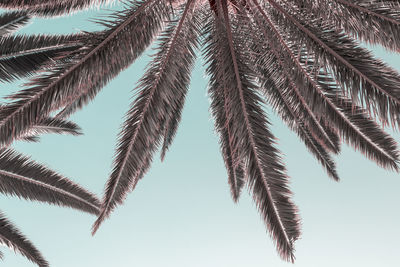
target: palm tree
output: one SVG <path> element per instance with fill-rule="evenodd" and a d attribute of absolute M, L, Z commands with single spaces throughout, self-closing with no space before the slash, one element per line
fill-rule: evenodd
<path fill-rule="evenodd" d="M 300 236 L 300 220 L 296 206 L 292 203 L 287 174 L 279 152 L 275 147 L 275 138 L 269 129 L 269 121 L 263 108 L 265 103 L 269 104 L 298 136 L 334 180 L 339 180 L 331 155 L 340 153 L 340 144 L 344 141 L 384 168 L 398 170 L 399 154 L 395 140 L 384 131 L 383 125 L 398 129 L 400 105 L 400 75 L 365 48 L 359 43 L 378 44 L 393 52 L 400 52 L 400 2 L 396 0 L 148 0 L 126 1 L 123 10 L 111 14 L 108 19 L 97 20 L 105 30 L 61 37 L 47 36 L 42 38 L 14 36 L 16 42 L 31 38 L 34 52 L 29 54 L 32 58 L 52 51 L 55 37 L 58 41 L 55 47 L 65 49 L 56 53 L 55 59 L 12 70 L 15 65 L 11 62 L 3 80 L 31 75 L 44 64 L 48 71 L 34 77 L 25 89 L 8 97 L 13 100 L 0 111 L 0 143 L 7 144 L 25 134 L 53 112 L 56 119 L 64 119 L 91 101 L 106 83 L 135 61 L 157 36 L 157 51 L 136 89 L 138 93 L 129 110 L 119 138 L 111 175 L 106 185 L 100 214 L 93 227 L 93 234 L 117 205 L 121 204 L 129 191 L 133 190 L 150 166 L 154 154 L 160 147 L 162 159 L 170 146 L 177 130 L 198 48 L 203 47 L 203 55 L 206 59 L 211 110 L 220 139 L 221 151 L 226 167 L 233 200 L 237 201 L 244 186 L 247 185 L 282 258 L 289 261 L 294 261 L 294 243 Z M 104 0 L 52 0 L 44 2 L 37 0 L 5 0 L 0 3 L 0 8 L 23 11 L 32 16 L 47 16 L 60 15 L 108 2 Z M 30 47 L 18 45 L 16 53 L 24 60 Z M 9 41 L 2 49 L 11 49 L 13 41 Z"/>

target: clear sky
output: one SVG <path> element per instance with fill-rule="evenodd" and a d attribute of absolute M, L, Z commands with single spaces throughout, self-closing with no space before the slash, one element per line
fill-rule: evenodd
<path fill-rule="evenodd" d="M 281 261 L 250 197 L 245 190 L 238 204 L 233 203 L 230 196 L 226 172 L 219 149 L 218 139 L 214 132 L 207 94 L 207 80 L 204 74 L 203 60 L 199 59 L 194 71 L 190 89 L 179 130 L 172 147 L 162 164 L 157 153 L 150 170 L 139 183 L 136 189 L 102 226 L 94 238 L 90 234 L 90 227 L 96 218 L 75 210 L 1 196 L 1 210 L 35 243 L 53 267 L 241 267 L 245 266 L 258 267 L 353 267 L 400 266 L 398 258 L 400 231 L 399 223 L 400 215 L 400 179 L 399 174 L 382 169 L 348 146 L 343 144 L 342 153 L 337 157 L 338 171 L 342 180 L 339 184 L 329 179 L 323 169 L 307 151 L 303 144 L 270 110 L 268 114 L 273 124 L 272 129 L 276 137 L 290 176 L 294 199 L 300 210 L 302 219 L 302 237 L 296 244 L 296 261 L 294 265 Z M 16 143 L 15 148 L 79 183 L 100 196 L 110 173 L 116 138 L 125 114 L 132 100 L 133 90 L 150 57 L 144 56 L 106 86 L 94 101 L 70 118 L 82 127 L 85 135 L 77 137 L 54 135 L 43 136 L 39 144 Z M 89 19 L 107 12 L 97 10 L 77 13 L 66 18 L 48 19 L 36 19 L 20 32 L 26 33 L 65 33 L 98 29 Z M 15 267 L 31 267 L 35 266 L 23 257 L 3 248 L 5 257 L 0 266 Z M 374 48 L 374 53 L 400 71 L 400 57 L 386 52 L 379 48 Z M 0 84 L 2 95 L 17 90 L 20 83 Z"/>

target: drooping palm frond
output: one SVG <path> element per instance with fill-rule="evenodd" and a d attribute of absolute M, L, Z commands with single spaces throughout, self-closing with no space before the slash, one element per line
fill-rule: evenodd
<path fill-rule="evenodd" d="M 268 101 L 273 108 L 280 115 L 282 119 L 293 131 L 297 133 L 300 139 L 302 139 L 309 151 L 317 158 L 327 171 L 328 175 L 335 180 L 339 180 L 334 161 L 330 155 L 325 142 L 321 140 L 321 136 L 326 136 L 330 139 L 334 139 L 329 132 L 327 125 L 317 121 L 314 125 L 315 116 L 310 110 L 303 110 L 302 106 L 298 100 L 296 84 L 290 78 L 290 76 L 283 76 L 279 69 L 271 67 L 273 62 L 278 59 L 271 54 L 265 55 L 259 58 L 260 61 L 257 67 L 261 73 L 260 74 L 262 81 L 261 87 Z M 311 113 L 309 117 L 304 112 Z M 317 132 L 322 131 L 319 136 Z"/>
<path fill-rule="evenodd" d="M 287 86 L 291 88 L 287 92 L 290 99 L 294 101 L 291 106 L 292 108 L 296 107 L 298 111 L 297 117 L 305 120 L 310 132 L 319 140 L 321 145 L 335 153 L 339 152 L 339 146 L 338 137 L 331 133 L 328 127 L 322 123 L 320 116 L 312 111 L 310 106 L 313 103 L 308 103 L 306 98 L 301 93 L 300 86 L 301 80 L 293 78 L 290 70 L 292 64 L 291 60 L 297 60 L 296 55 L 289 43 L 283 39 L 283 37 L 276 27 L 266 15 L 259 5 L 254 7 L 253 14 L 256 26 L 258 24 L 261 34 L 258 35 L 254 32 L 249 38 L 249 45 L 253 46 L 255 56 L 260 63 L 255 62 L 255 71 L 261 72 L 261 76 L 267 75 L 274 80 L 275 85 L 280 85 L 275 89 L 280 90 L 279 94 L 283 96 Z M 273 93 L 273 90 L 267 89 L 267 94 Z M 289 60 L 280 54 L 285 53 Z M 286 88 L 278 88 L 282 86 Z M 282 48 L 278 49 L 280 45 Z"/>
<path fill-rule="evenodd" d="M 66 118 L 76 111 L 80 109 L 96 96 L 99 91 L 108 81 L 114 77 L 121 71 L 134 62 L 145 50 L 151 43 L 167 16 L 167 5 L 160 1 L 148 0 L 129 3 L 123 12 L 114 13 L 109 17 L 115 20 L 99 20 L 98 23 L 109 28 L 94 38 L 99 38 L 99 42 L 104 39 L 104 42 L 99 45 L 105 45 L 104 50 L 106 53 L 110 47 L 118 46 L 118 53 L 112 50 L 113 53 L 103 55 L 111 60 L 101 64 L 102 71 L 100 76 L 92 83 L 81 88 L 79 93 L 68 101 L 64 108 L 55 116 L 58 118 Z M 127 41 L 121 43 L 121 39 Z"/>
<path fill-rule="evenodd" d="M 71 121 L 56 118 L 52 117 L 46 117 L 41 120 L 27 131 L 21 132 L 19 136 L 15 137 L 15 141 L 16 140 L 31 142 L 38 142 L 40 135 L 53 133 L 60 134 L 81 135 L 82 131 L 80 127 L 75 123 Z M 7 147 L 11 145 L 11 141 L 10 143 L 5 144 L 2 146 Z M 0 109 L 4 107 L 4 105 L 0 105 Z"/>
<path fill-rule="evenodd" d="M 15 196 L 26 199 L 45 202 L 58 205 L 70 207 L 97 215 L 99 211 L 100 203 L 96 196 L 86 190 L 77 184 L 22 155 L 10 149 L 0 148 L 0 193 Z M 0 213 L 0 242 L 25 256 L 40 267 L 50 266 L 42 256 L 40 252 Z M 80 134 L 80 128 L 74 123 L 67 121 L 51 118 L 46 118 L 32 128 L 30 132 L 18 138 L 19 140 L 28 141 L 38 141 L 38 135 L 45 133 L 66 133 L 75 135 Z"/>
<path fill-rule="evenodd" d="M 181 60 L 182 62 L 177 61 L 175 66 L 176 70 L 177 81 L 174 86 L 178 88 L 181 87 L 173 99 L 171 99 L 172 104 L 171 107 L 172 109 L 166 122 L 165 130 L 163 136 L 163 142 L 160 156 L 162 161 L 165 157 L 165 155 L 173 141 L 177 131 L 181 117 L 190 80 L 190 75 L 194 62 L 196 58 L 195 51 L 198 47 L 199 35 L 203 18 L 204 6 L 198 7 L 196 11 L 191 10 L 192 6 L 198 6 L 197 0 L 192 0 L 187 2 L 187 8 L 185 9 L 179 22 L 178 28 L 174 29 L 172 25 L 166 30 L 163 42 L 161 46 L 164 51 L 160 54 L 166 54 L 168 50 L 177 42 L 175 51 L 171 52 Z M 174 36 L 175 40 L 170 39 L 172 34 L 176 34 Z M 181 54 L 178 55 L 178 49 L 181 49 Z M 183 28 L 182 33 L 179 27 Z M 198 11 L 198 15 L 194 13 Z M 184 18 L 187 14 L 188 18 Z M 175 29 L 176 33 L 172 33 Z"/>
<path fill-rule="evenodd" d="M 343 30 L 352 36 L 370 44 L 379 44 L 388 49 L 399 52 L 400 50 L 400 1 L 394 1 L 370 0 L 369 1 L 355 0 L 336 0 L 332 1 L 320 0 L 291 0 L 301 8 L 298 12 L 307 13 L 311 10 L 313 14 L 333 24 L 338 28 Z"/>
<path fill-rule="evenodd" d="M 54 68 L 52 72 L 35 79 L 30 84 L 31 88 L 22 91 L 12 96 L 16 101 L 2 109 L 0 116 L 0 143 L 7 143 L 39 121 L 39 117 L 47 116 L 50 112 L 71 104 L 83 97 L 89 97 L 95 95 L 107 82 L 132 63 L 150 43 L 166 16 L 166 6 L 162 1 L 147 0 L 137 3 L 131 3 L 126 11 L 116 13 L 112 16 L 116 21 L 104 22 L 108 26 L 108 30 L 89 35 L 90 43 L 80 49 L 68 63 Z M 85 74 L 85 82 L 82 81 L 82 74 Z"/>
<path fill-rule="evenodd" d="M 40 267 L 48 267 L 49 265 L 35 246 L 19 231 L 13 223 L 11 223 L 0 211 L 0 243 L 21 254 Z"/>
<path fill-rule="evenodd" d="M 0 152 L 0 193 L 17 196 L 26 199 L 47 202 L 53 204 L 70 207 L 94 214 L 98 214 L 100 205 L 97 197 L 71 181 L 42 165 L 10 149 L 2 149 Z"/>
<path fill-rule="evenodd" d="M 0 8 L 15 10 L 19 10 L 28 11 L 32 14 L 39 16 L 52 16 L 66 14 L 78 10 L 86 9 L 90 7 L 95 7 L 108 2 L 113 2 L 110 0 L 45 0 L 47 1 L 39 0 L 2 0 L 0 3 Z"/>
<path fill-rule="evenodd" d="M 216 129 L 220 134 L 220 140 L 221 150 L 228 174 L 228 182 L 230 186 L 231 195 L 234 201 L 237 202 L 239 198 L 242 188 L 245 182 L 244 178 L 243 161 L 236 146 L 234 148 L 231 125 L 232 116 L 229 111 L 232 108 L 228 99 L 229 88 L 227 82 L 226 74 L 224 68 L 219 68 L 221 65 L 226 63 L 222 61 L 223 58 L 221 49 L 209 53 L 211 58 L 213 52 L 214 58 L 208 60 L 215 60 L 214 64 L 210 63 L 207 70 L 211 82 L 209 90 L 209 94 L 211 98 L 211 111 L 214 118 Z M 208 49 L 213 49 L 214 47 L 210 43 Z M 207 28 L 205 32 L 211 31 L 211 29 Z M 212 43 L 220 40 L 210 40 Z M 208 27 L 212 27 L 211 23 Z"/>
<path fill-rule="evenodd" d="M 41 122 L 33 127 L 27 132 L 16 139 L 20 141 L 33 142 L 40 142 L 40 135 L 45 134 L 53 133 L 62 134 L 81 135 L 82 133 L 79 126 L 74 123 L 70 121 L 66 121 L 57 119 L 48 119 L 48 122 Z"/>
<path fill-rule="evenodd" d="M 219 1 L 217 5 L 218 15 L 207 30 L 210 31 L 206 55 L 209 59 L 209 71 L 211 75 L 211 91 L 221 91 L 221 93 L 210 92 L 214 95 L 223 94 L 226 108 L 226 125 L 217 125 L 217 128 L 225 128 L 231 139 L 230 150 L 237 151 L 244 162 L 247 175 L 247 179 L 255 201 L 270 232 L 276 243 L 279 252 L 283 259 L 294 261 L 293 242 L 298 238 L 300 234 L 296 208 L 290 200 L 290 191 L 287 186 L 287 178 L 284 167 L 280 163 L 278 152 L 273 146 L 274 138 L 267 128 L 268 122 L 261 107 L 262 101 L 255 91 L 256 87 L 252 81 L 254 75 L 249 68 L 241 60 L 240 46 L 243 41 L 239 38 L 235 28 L 231 26 L 230 18 L 227 5 L 223 5 L 223 1 Z M 221 78 L 215 72 L 225 72 Z M 219 81 L 223 80 L 225 84 L 219 88 Z M 234 121 L 244 122 L 239 124 Z M 217 59 L 215 54 L 219 55 Z"/>
<path fill-rule="evenodd" d="M 53 118 L 46 118 L 38 123 L 37 125 L 33 126 L 31 134 L 37 135 L 49 133 L 66 134 L 77 135 L 81 135 L 82 133 L 81 129 L 78 125 L 71 121 L 69 121 Z"/>
<path fill-rule="evenodd" d="M 29 36 L 17 35 L 4 37 L 0 37 L 0 81 L 10 82 L 18 78 L 22 78 L 30 75 L 38 71 L 56 64 L 62 60 L 66 60 L 73 55 L 73 52 L 79 50 L 83 44 L 85 36 L 84 34 L 79 34 L 75 35 L 61 35 L 57 36 L 45 35 L 33 35 Z"/>
<path fill-rule="evenodd" d="M 186 3 L 182 14 L 177 21 L 171 21 L 162 36 L 158 51 L 136 90 L 140 92 L 127 115 L 127 119 L 122 130 L 112 173 L 107 184 L 100 215 L 93 227 L 93 234 L 117 204 L 121 204 L 127 192 L 136 184 L 139 177 L 146 171 L 150 164 L 152 155 L 157 148 L 163 135 L 169 145 L 172 139 L 170 135 L 171 123 L 178 123 L 179 115 L 181 111 L 186 93 L 195 56 L 195 50 L 197 43 L 200 19 L 194 10 L 197 5 L 196 0 L 191 0 Z"/>
<path fill-rule="evenodd" d="M 269 32 L 267 40 L 271 45 L 272 50 L 276 50 L 278 46 L 283 50 L 280 54 L 282 60 L 274 60 L 281 69 L 281 73 L 289 79 L 289 76 L 295 77 L 296 82 L 305 98 L 310 99 L 309 104 L 315 114 L 320 117 L 326 117 L 328 122 L 340 132 L 343 139 L 348 141 L 361 150 L 369 157 L 375 160 L 382 166 L 397 169 L 398 154 L 395 141 L 386 134 L 366 116 L 365 111 L 359 108 L 353 110 L 354 114 L 357 114 L 365 118 L 364 122 L 372 127 L 370 132 L 362 123 L 357 125 L 356 121 L 351 120 L 349 117 L 353 113 L 341 109 L 337 104 L 342 101 L 336 101 L 338 95 L 342 93 L 337 90 L 337 85 L 327 73 L 323 73 L 319 71 L 323 80 L 318 80 L 314 78 L 305 65 L 306 64 L 316 65 L 315 60 L 311 63 L 312 54 L 307 54 L 309 57 L 308 62 L 304 63 L 297 55 L 301 52 L 293 50 L 293 46 L 291 40 L 287 40 L 288 36 L 278 31 L 279 24 L 274 24 L 272 20 L 273 16 L 268 17 L 258 4 L 258 10 L 269 25 L 263 27 L 265 32 Z M 376 129 L 375 133 L 372 129 Z"/>
<path fill-rule="evenodd" d="M 58 174 L 22 155 L 10 149 L 1 148 L 0 151 L 0 193 L 15 196 L 22 198 L 75 208 L 89 213 L 97 215 L 99 211 L 100 204 L 98 198 L 78 185 Z M 20 253 L 36 264 L 40 267 L 45 267 L 49 266 L 47 262 L 29 240 L 25 237 L 0 213 L 0 243 Z M 55 125 L 54 128 L 74 128 L 72 124 L 51 119 L 43 121 L 43 125 Z"/>
<path fill-rule="evenodd" d="M 11 33 L 16 30 L 20 27 L 24 25 L 29 21 L 30 17 L 24 12 L 7 12 L 0 15 L 0 37 L 5 35 Z"/>
<path fill-rule="evenodd" d="M 39 142 L 39 136 L 43 134 L 47 134 L 52 133 L 60 134 L 81 135 L 82 133 L 81 129 L 78 125 L 73 122 L 60 119 L 52 118 L 46 118 L 35 125 L 27 132 L 18 138 L 18 140 L 26 141 L 31 142 Z"/>
<path fill-rule="evenodd" d="M 355 103 L 360 103 L 381 120 L 385 124 L 391 123 L 394 128 L 398 126 L 398 115 L 400 111 L 400 75 L 394 70 L 379 60 L 374 58 L 368 50 L 360 47 L 354 39 L 343 33 L 337 30 L 335 26 L 326 21 L 319 20 L 312 16 L 302 13 L 291 11 L 297 6 L 291 5 L 290 7 L 282 6 L 273 0 L 267 0 L 270 7 L 272 17 L 281 28 L 284 25 L 286 31 L 290 32 L 292 39 L 297 45 L 301 44 L 308 49 L 308 53 L 313 54 L 317 57 L 317 61 L 323 63 L 334 75 L 344 87 L 345 90 Z"/>

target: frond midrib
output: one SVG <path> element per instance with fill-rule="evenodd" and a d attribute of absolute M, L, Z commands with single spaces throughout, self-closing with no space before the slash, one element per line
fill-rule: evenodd
<path fill-rule="evenodd" d="M 14 173 L 0 169 L 0 175 L 3 175 L 14 178 L 18 180 L 37 185 L 40 187 L 43 187 L 49 189 L 50 191 L 54 191 L 63 195 L 66 195 L 90 206 L 95 210 L 99 211 L 99 207 L 78 196 L 67 191 L 45 183 L 40 181 L 29 178 L 19 174 Z"/>

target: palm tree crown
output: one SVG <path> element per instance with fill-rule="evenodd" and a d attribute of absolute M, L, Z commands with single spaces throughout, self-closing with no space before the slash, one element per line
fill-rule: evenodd
<path fill-rule="evenodd" d="M 211 111 L 220 140 L 221 151 L 226 167 L 233 200 L 237 201 L 244 185 L 248 187 L 282 258 L 289 261 L 294 261 L 293 244 L 300 236 L 300 220 L 296 206 L 292 203 L 286 171 L 279 152 L 275 146 L 275 138 L 269 129 L 269 121 L 263 107 L 268 103 L 298 136 L 334 180 L 339 180 L 331 155 L 340 153 L 340 144 L 344 141 L 384 168 L 398 170 L 399 155 L 396 142 L 379 124 L 397 129 L 399 125 L 400 97 L 400 74 L 373 56 L 360 42 L 381 45 L 393 52 L 400 52 L 400 2 L 396 0 L 178 0 L 132 0 L 126 2 L 123 10 L 110 15 L 108 19 L 98 21 L 105 30 L 65 36 L 30 36 L 8 35 L 0 39 L 0 81 L 8 81 L 30 75 L 45 67 L 46 72 L 33 77 L 27 87 L 9 97 L 13 101 L 0 109 L 0 144 L 7 144 L 26 135 L 53 113 L 56 119 L 63 120 L 93 99 L 102 87 L 136 60 L 157 37 L 158 42 L 156 52 L 136 88 L 138 94 L 126 115 L 117 146 L 111 175 L 107 183 L 99 216 L 93 227 L 93 233 L 136 185 L 150 167 L 154 153 L 160 148 L 162 160 L 176 135 L 190 80 L 190 75 L 200 46 L 206 60 L 209 83 L 208 93 L 211 100 Z M 37 0 L 9 0 L 0 2 L 0 8 L 21 10 L 26 13 L 14 13 L 3 16 L 3 20 L 14 20 L 0 31 L 12 30 L 25 22 L 26 17 L 59 15 L 107 2 L 103 0 L 52 0 L 44 2 Z"/>

